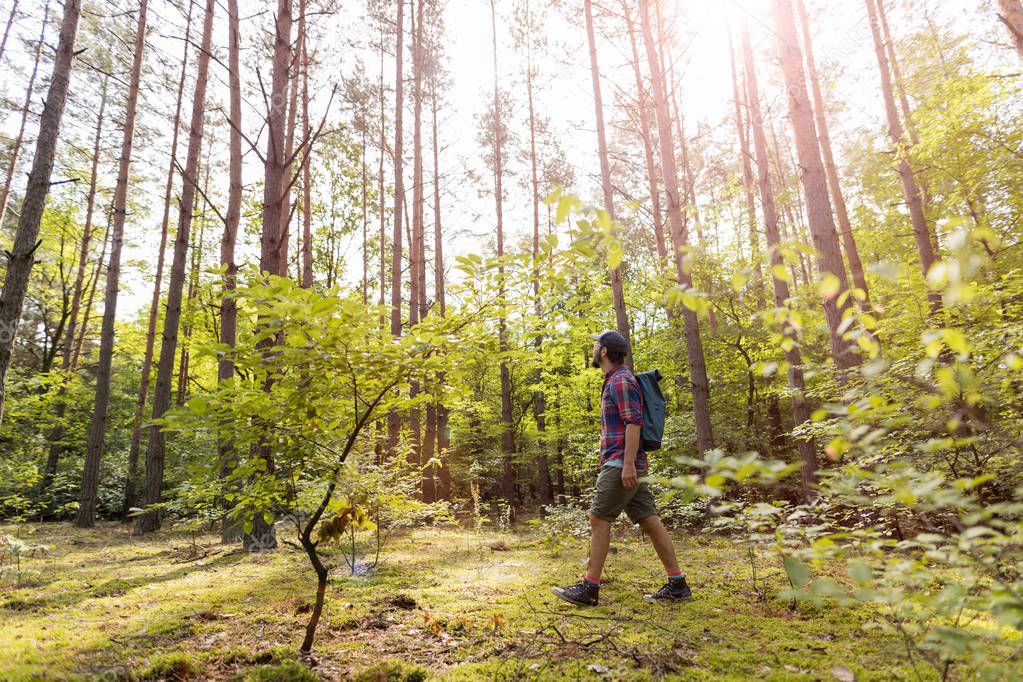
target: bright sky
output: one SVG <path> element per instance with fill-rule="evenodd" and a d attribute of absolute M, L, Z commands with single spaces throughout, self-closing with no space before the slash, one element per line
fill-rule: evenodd
<path fill-rule="evenodd" d="M 490 182 L 476 142 L 477 118 L 489 104 L 492 93 L 490 6 L 488 0 L 449 0 L 445 3 L 447 68 L 452 75 L 442 125 L 443 206 L 448 256 L 478 250 L 492 241 L 494 221 Z M 682 103 L 690 136 L 701 126 L 731 131 L 732 91 L 726 32 L 729 15 L 737 35 L 740 19 L 750 19 L 769 107 L 783 112 L 778 70 L 773 61 L 773 31 L 768 0 L 688 0 L 678 30 L 687 37 L 685 53 L 672 55 L 683 75 Z M 550 56 L 537 56 L 541 74 L 537 98 L 538 111 L 549 118 L 569 162 L 576 168 L 577 190 L 586 199 L 597 199 L 599 178 L 589 61 L 580 0 L 578 15 L 569 20 L 550 9 L 547 22 Z M 810 0 L 819 67 L 826 73 L 839 72 L 834 94 L 846 105 L 832 125 L 840 142 L 842 132 L 866 126 L 879 130 L 883 114 L 864 3 L 858 0 Z M 147 108 L 161 107 L 165 113 L 173 109 L 172 85 L 145 100 L 141 123 L 166 132 L 165 137 L 143 148 L 133 170 L 150 181 L 143 187 L 153 214 L 137 218 L 124 258 L 154 264 L 159 210 L 169 142 L 168 125 L 144 116 Z M 325 57 L 320 79 L 335 73 L 351 73 L 360 57 L 375 82 L 378 61 L 375 51 L 358 45 L 363 17 L 346 14 L 355 3 L 344 2 L 328 37 L 315 47 Z M 619 31 L 618 25 L 598 18 L 598 41 L 609 142 L 616 145 L 611 122 L 622 117 L 614 108 L 618 88 L 632 96 L 634 88 L 627 38 L 612 42 L 599 34 Z M 501 83 L 519 104 L 510 123 L 525 140 L 525 90 L 521 79 L 523 56 L 516 53 L 506 27 L 513 21 L 514 1 L 497 0 Z M 28 52 L 18 37 L 38 36 L 39 0 L 26 3 L 32 16 L 19 21 L 3 58 L 16 68 L 0 69 L 0 88 L 17 103 L 22 99 Z M 960 26 L 977 26 L 976 31 L 994 41 L 998 36 L 991 0 L 929 0 L 925 5 L 940 24 L 948 19 Z M 153 44 L 173 62 L 179 53 L 182 16 L 162 0 L 152 0 Z M 531 207 L 519 176 L 506 180 L 506 222 L 510 246 L 531 230 Z M 148 304 L 150 287 L 139 268 L 127 267 L 118 314 L 125 320 Z M 250 41 L 256 31 L 265 31 L 273 17 L 263 10 L 271 3 L 242 0 L 243 30 Z M 88 146 L 91 110 L 70 110 L 67 129 L 78 146 Z M 211 108 L 226 103 L 226 73 L 214 63 L 210 85 Z M 259 120 L 260 101 L 253 91 L 247 97 L 245 129 L 254 136 Z M 904 2 L 888 1 L 894 33 L 903 34 Z M 269 56 L 249 49 L 242 69 L 258 64 L 268 81 Z M 226 43 L 226 17 L 221 3 L 214 40 L 223 56 Z M 349 246 L 349 281 L 361 279 L 357 240 Z M 255 181 L 262 172 L 256 157 L 250 153 L 246 166 L 246 184 Z M 218 127 L 216 159 L 226 159 L 226 127 Z M 226 173 L 213 174 L 218 196 L 226 197 Z M 8 136 L 16 132 L 18 117 L 11 115 L 0 126 Z M 990 69 L 1003 68 L 1008 57 L 993 50 Z M 0 20 L 6 20 L 12 0 L 0 1 Z M 393 61 L 388 58 L 384 80 L 393 86 Z M 322 87 L 313 108 L 323 110 L 327 87 Z M 509 164 L 512 175 L 526 171 L 520 161 Z M 113 185 L 113 162 L 105 171 L 105 184 Z M 106 145 L 115 151 L 120 136 L 112 133 Z M 483 184 L 470 179 L 469 168 L 483 176 Z M 80 74 L 71 88 L 88 88 Z M 406 148 L 411 147 L 411 131 L 406 127 Z M 620 3 L 608 0 L 607 6 L 617 11 Z M 106 6 L 105 2 L 91 2 L 93 9 Z M 31 147 L 22 154 L 24 168 Z M 52 15 L 60 8 L 53 2 Z M 34 137 L 34 121 L 28 134 Z"/>

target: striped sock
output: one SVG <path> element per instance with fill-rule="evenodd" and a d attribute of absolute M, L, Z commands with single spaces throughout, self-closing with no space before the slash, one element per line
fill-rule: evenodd
<path fill-rule="evenodd" d="M 667 577 L 669 581 L 674 581 L 685 580 L 685 575 L 681 570 L 673 574 L 668 574 Z"/>
<path fill-rule="evenodd" d="M 584 575 L 584 582 L 592 586 L 599 587 L 600 585 L 600 579 L 598 578 L 595 579 L 588 575 Z"/>

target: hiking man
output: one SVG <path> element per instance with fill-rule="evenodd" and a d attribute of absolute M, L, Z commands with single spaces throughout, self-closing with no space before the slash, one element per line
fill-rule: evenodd
<path fill-rule="evenodd" d="M 643 421 L 643 406 L 641 389 L 637 379 L 624 363 L 629 351 L 628 341 L 616 331 L 606 331 L 589 337 L 594 340 L 592 366 L 604 372 L 601 407 L 600 469 L 589 517 L 591 532 L 588 571 L 580 583 L 564 588 L 552 587 L 553 594 L 575 605 L 596 606 L 598 601 L 600 578 L 610 543 L 610 526 L 624 510 L 631 521 L 638 524 L 650 539 L 667 573 L 667 582 L 659 591 L 643 596 L 648 601 L 669 601 L 687 599 L 692 593 L 678 565 L 672 541 L 657 514 L 653 497 L 646 482 L 639 481 L 646 473 L 648 465 L 640 438 Z"/>

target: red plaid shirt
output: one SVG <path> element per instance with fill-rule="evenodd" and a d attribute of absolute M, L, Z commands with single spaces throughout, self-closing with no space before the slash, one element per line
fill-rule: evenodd
<path fill-rule="evenodd" d="M 643 425 L 643 406 L 642 395 L 638 381 L 630 370 L 624 366 L 618 366 L 609 371 L 605 376 L 601 400 L 601 422 L 600 465 L 623 466 L 625 453 L 625 432 L 627 424 Z M 647 469 L 647 457 L 640 441 L 635 463 L 637 469 Z"/>

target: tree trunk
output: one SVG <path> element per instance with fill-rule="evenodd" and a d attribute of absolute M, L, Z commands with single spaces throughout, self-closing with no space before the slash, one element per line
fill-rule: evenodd
<path fill-rule="evenodd" d="M 728 44 L 730 57 L 735 120 L 740 147 L 743 183 L 748 221 L 748 233 L 750 245 L 750 256 L 754 271 L 755 298 L 759 310 L 764 307 L 764 285 L 762 265 L 762 255 L 759 242 L 755 195 L 755 183 L 752 167 L 752 156 L 748 132 L 749 128 L 742 114 L 744 103 L 748 112 L 749 106 L 740 90 L 736 58 L 732 35 L 731 26 L 728 27 Z"/>
<path fill-rule="evenodd" d="M 505 294 L 504 266 L 502 262 L 498 271 L 499 283 L 498 306 L 500 310 L 499 325 L 500 377 L 502 412 L 502 448 L 503 458 L 502 491 L 505 499 L 513 509 L 517 503 L 516 475 L 514 466 L 515 440 L 511 399 L 510 373 L 506 358 L 508 347 L 506 323 L 504 312 Z M 495 201 L 497 224 L 497 256 L 500 261 L 504 255 L 503 212 L 503 177 L 502 122 L 498 81 L 497 34 L 495 0 L 491 0 L 492 50 L 494 74 L 493 93 L 494 123 L 494 165 Z"/>
<path fill-rule="evenodd" d="M 813 120 L 813 114 L 806 91 L 806 81 L 801 52 L 798 46 L 796 29 L 791 0 L 774 0 L 775 33 L 788 95 L 789 116 L 794 133 L 811 235 L 817 253 L 818 267 L 822 275 L 829 273 L 839 281 L 839 292 L 844 292 L 848 287 L 836 229 L 828 194 L 827 182 Z M 844 315 L 849 303 L 838 304 L 838 296 L 826 297 L 823 303 L 830 334 L 831 351 L 841 381 L 846 370 L 856 366 L 860 363 L 859 355 L 854 352 L 854 344 L 844 338 L 841 329 Z"/>
<path fill-rule="evenodd" d="M 180 128 L 180 122 L 189 49 L 191 42 L 191 26 L 194 3 L 189 2 L 184 38 L 184 44 L 173 125 L 170 160 L 165 187 L 160 244 L 158 251 L 153 291 L 148 319 L 146 347 L 140 375 L 139 390 L 133 419 L 122 515 L 126 519 L 131 509 L 135 507 L 137 469 L 141 438 L 141 426 L 147 401 L 155 344 L 156 330 L 169 225 L 171 201 L 177 165 L 177 152 Z"/>
<path fill-rule="evenodd" d="M 107 272 L 103 318 L 92 420 L 89 431 L 78 510 L 76 514 L 75 525 L 80 528 L 92 527 L 95 520 L 100 462 L 105 440 L 111 388 L 111 374 L 120 268 L 120 259 L 127 208 L 127 194 L 133 145 L 142 60 L 145 48 L 148 0 L 139 0 L 137 24 L 130 83 L 128 89 L 118 174 L 114 197 L 110 260 Z"/>
<path fill-rule="evenodd" d="M 437 313 L 442 319 L 446 316 L 445 283 L 441 213 L 438 130 L 438 107 L 437 84 L 435 80 L 431 88 L 432 122 L 434 236 L 434 288 Z M 438 395 L 436 410 L 436 434 L 437 442 L 436 455 L 442 461 L 438 473 L 439 484 L 437 490 L 438 499 L 451 500 L 452 486 L 450 470 L 445 460 L 449 446 L 448 421 L 448 409 L 442 401 L 442 396 Z M 446 376 L 442 373 L 437 377 L 438 394 L 442 394 Z"/>
<path fill-rule="evenodd" d="M 1019 0 L 999 0 L 1000 13 L 999 18 L 1008 29 L 1013 39 L 1017 51 L 1023 60 L 1023 3 Z"/>
<path fill-rule="evenodd" d="M 846 256 L 854 285 L 865 293 L 865 303 L 869 302 L 869 291 L 848 213 L 847 206 L 841 186 L 834 156 L 819 75 L 817 69 L 810 26 L 804 0 L 797 0 L 797 9 L 802 30 L 808 74 L 810 80 L 816 128 L 821 148 L 828 186 Z"/>
<path fill-rule="evenodd" d="M 615 220 L 615 212 L 608 154 L 605 131 L 600 76 L 597 57 L 591 0 L 584 0 L 584 5 L 587 31 L 592 83 L 595 107 L 595 116 L 604 206 L 613 221 Z M 620 266 L 611 269 L 610 275 L 613 305 L 617 331 L 628 340 L 630 336 L 629 325 Z M 633 355 L 630 349 L 625 361 L 630 370 L 633 365 Z"/>
<path fill-rule="evenodd" d="M 19 0 L 14 0 L 5 27 L 2 39 L 0 39 L 0 59 L 1 61 L 5 52 L 8 39 L 12 26 L 17 16 Z"/>
<path fill-rule="evenodd" d="M 196 192 L 204 120 L 207 77 L 209 67 L 215 0 L 207 0 L 206 4 L 201 48 L 198 56 L 196 85 L 193 99 L 188 148 L 180 201 L 179 222 L 174 248 L 168 288 L 167 303 L 153 401 L 152 420 L 160 419 L 170 406 L 173 373 L 176 354 L 189 238 Z M 159 426 L 154 424 L 149 427 L 150 431 L 146 455 L 146 470 L 143 506 L 160 503 L 162 489 L 166 447 L 166 435 Z M 136 531 L 142 533 L 158 530 L 161 521 L 159 513 L 150 511 L 138 517 Z"/>
<path fill-rule="evenodd" d="M 910 215 L 923 273 L 925 277 L 936 260 L 932 241 L 933 239 L 931 228 L 926 219 L 921 191 L 909 160 L 906 137 L 896 106 L 892 85 L 889 60 L 884 47 L 875 0 L 866 0 L 867 7 L 881 79 L 881 86 L 887 116 L 889 137 L 895 148 L 898 161 L 897 171 L 901 180 Z M 932 314 L 939 313 L 942 307 L 940 293 L 929 290 L 928 297 Z"/>
<path fill-rule="evenodd" d="M 197 236 L 191 247 L 191 256 L 189 265 L 187 294 L 184 303 L 181 337 L 181 350 L 178 371 L 176 400 L 177 406 L 183 406 L 187 400 L 188 386 L 190 374 L 190 350 L 196 314 L 195 306 L 198 294 L 199 276 L 202 255 L 204 248 L 208 206 L 204 202 L 202 211 L 199 217 Z M 212 144 L 207 149 L 202 190 L 202 196 L 209 196 L 209 178 L 211 166 L 211 156 Z M 196 197 L 196 206 L 193 211 L 198 209 L 200 197 Z"/>
<path fill-rule="evenodd" d="M 386 249 L 385 190 L 384 165 L 386 150 L 386 123 L 385 106 L 386 94 L 384 84 L 384 34 L 381 28 L 380 45 L 380 68 L 378 85 L 379 91 L 379 145 L 378 174 L 379 248 L 379 296 L 378 303 L 382 311 L 386 301 Z M 381 312 L 380 326 L 383 331 L 386 325 L 385 314 Z"/>
<path fill-rule="evenodd" d="M 422 49 L 424 0 L 414 2 L 415 12 L 409 14 L 412 21 L 411 30 L 413 69 L 413 189 L 411 229 L 409 249 L 410 273 L 409 325 L 413 327 L 421 321 L 425 314 L 425 199 L 423 183 L 422 128 L 423 76 L 423 56 Z M 425 455 L 420 410 L 414 406 L 409 413 L 412 464 L 421 468 L 421 492 L 424 496 L 432 478 L 424 468 L 427 460 Z M 421 388 L 418 379 L 410 381 L 410 398 L 416 398 Z"/>
<path fill-rule="evenodd" d="M 56 473 L 61 455 L 67 450 L 66 444 L 62 442 L 64 431 L 63 422 L 67 408 L 66 400 L 67 385 L 70 378 L 67 374 L 74 371 L 72 363 L 74 344 L 78 328 L 77 324 L 88 265 L 95 205 L 102 134 L 108 91 L 109 77 L 104 77 L 98 114 L 97 126 L 94 138 L 92 161 L 86 207 L 86 215 L 82 235 L 68 321 L 64 336 L 61 368 L 65 374 L 56 400 L 54 420 L 55 424 L 48 437 L 50 445 L 42 479 L 39 488 L 41 492 L 48 489 Z"/>
<path fill-rule="evenodd" d="M 224 270 L 223 289 L 221 307 L 220 343 L 233 350 L 236 346 L 237 328 L 237 303 L 231 295 L 236 288 L 238 267 L 235 261 L 235 248 L 240 221 L 243 190 L 242 122 L 240 63 L 240 26 L 238 0 L 228 0 L 229 28 L 229 41 L 228 52 L 230 97 L 229 102 L 229 182 L 228 201 L 223 238 L 221 242 L 221 266 Z M 236 465 L 233 444 L 226 439 L 218 443 L 221 478 L 226 478 Z M 223 384 L 232 380 L 234 373 L 234 363 L 230 355 L 224 355 L 218 362 L 218 383 Z M 225 516 L 221 528 L 221 540 L 225 543 L 236 542 L 240 537 L 240 529 L 237 523 L 232 522 Z"/>
<path fill-rule="evenodd" d="M 303 212 L 301 287 L 312 288 L 313 282 L 312 224 L 311 218 L 312 196 L 311 156 L 312 150 L 312 128 L 309 116 L 309 63 L 308 44 L 305 27 L 305 19 L 307 8 L 307 0 L 300 0 L 301 24 L 299 29 L 301 36 L 302 90 L 302 104 L 303 138 L 306 146 L 304 151 L 305 159 L 302 169 L 303 175 L 302 187 L 303 197 L 302 202 Z M 363 158 L 363 199 L 364 233 L 366 216 L 365 207 L 365 162 Z M 365 143 L 362 150 L 365 152 Z"/>
<path fill-rule="evenodd" d="M 34 93 L 34 89 L 40 63 L 41 50 L 44 43 L 49 15 L 49 0 L 45 4 L 39 38 L 35 47 L 32 66 L 22 108 L 19 129 L 12 146 L 10 157 L 3 187 L 0 191 L 0 229 L 3 226 L 11 189 L 14 179 L 30 111 L 30 106 Z"/>
<path fill-rule="evenodd" d="M 404 191 L 403 176 L 403 139 L 404 75 L 403 67 L 404 45 L 404 0 L 397 0 L 395 102 L 395 139 L 392 151 L 394 168 L 394 192 L 391 270 L 391 303 L 390 330 L 392 337 L 400 337 L 402 330 L 402 256 Z M 388 450 L 393 454 L 398 442 L 400 431 L 400 418 L 397 412 L 393 409 L 388 415 Z"/>
<path fill-rule="evenodd" d="M 915 147 L 920 141 L 913 119 L 912 111 L 907 94 L 901 68 L 895 50 L 894 41 L 891 36 L 887 20 L 887 15 L 883 0 L 878 0 L 876 5 L 882 39 L 891 68 L 894 79 L 894 87 L 899 99 L 901 111 L 910 140 Z M 922 188 L 925 197 L 927 192 L 926 187 Z"/>
<path fill-rule="evenodd" d="M 87 286 L 88 294 L 86 300 L 86 304 L 78 336 L 75 342 L 71 362 L 72 367 L 78 366 L 87 333 L 89 329 L 89 325 L 93 303 L 103 265 L 105 261 L 111 235 L 111 229 L 105 229 L 100 253 L 95 262 L 90 282 Z"/>
<path fill-rule="evenodd" d="M 650 70 L 660 150 L 662 179 L 667 197 L 675 266 L 679 284 L 686 289 L 692 287 L 692 279 L 681 250 L 688 241 L 681 210 L 681 203 L 674 152 L 674 146 L 663 79 L 651 28 L 649 12 L 649 0 L 640 0 L 640 11 L 643 36 Z M 710 391 L 697 314 L 692 310 L 684 306 L 682 315 L 687 352 L 687 360 L 690 373 L 693 407 L 698 449 L 701 454 L 714 448 L 710 409 Z"/>
<path fill-rule="evenodd" d="M 644 85 L 635 33 L 635 26 L 631 16 L 631 6 L 628 0 L 622 0 L 622 6 L 626 21 L 632 54 L 632 64 L 636 85 L 638 118 L 641 136 L 643 141 L 645 166 L 652 206 L 652 216 L 659 267 L 659 272 L 668 267 L 669 261 L 665 238 L 660 195 L 658 187 L 657 175 L 651 131 L 649 93 Z"/>
<path fill-rule="evenodd" d="M 530 164 L 530 182 L 533 217 L 532 255 L 533 265 L 532 277 L 535 323 L 538 329 L 534 342 L 538 365 L 534 373 L 534 417 L 538 434 L 537 485 L 539 501 L 542 506 L 549 505 L 553 502 L 546 428 L 546 398 L 543 386 L 541 366 L 543 362 L 542 305 L 540 290 L 539 256 L 540 252 L 540 203 L 536 133 L 536 117 L 534 99 L 534 77 L 532 33 L 533 27 L 531 20 L 526 20 L 526 30 L 530 32 L 529 41 L 526 46 L 526 87 L 529 122 Z M 592 35 L 592 21 L 589 8 L 589 0 L 586 0 L 588 32 Z M 598 121 L 602 124 L 602 110 L 598 108 Z M 591 49 L 591 60 L 595 57 Z M 602 134 L 598 139 L 602 141 Z"/>
<path fill-rule="evenodd" d="M 38 236 L 45 203 L 49 190 L 56 146 L 67 95 L 74 54 L 74 48 L 81 8 L 81 0 L 64 0 L 64 11 L 49 89 L 41 117 L 34 158 L 12 247 L 8 254 L 8 265 L 0 302 L 0 421 L 2 421 L 6 389 L 6 377 L 10 364 L 14 341 L 20 320 L 32 268 L 35 261 L 34 254 L 39 245 Z"/>
<path fill-rule="evenodd" d="M 750 125 L 752 130 L 758 173 L 758 183 L 764 220 L 766 241 L 771 255 L 771 261 L 773 268 L 784 264 L 779 248 L 781 244 L 778 214 L 769 170 L 770 163 L 760 104 L 760 98 L 747 20 L 743 23 L 742 41 L 746 88 Z M 786 359 L 789 366 L 787 374 L 788 386 L 792 394 L 791 398 L 793 419 L 796 426 L 806 423 L 811 416 L 804 394 L 805 388 L 801 354 L 798 343 L 798 330 L 788 321 L 782 333 L 796 343 L 786 353 Z M 797 439 L 796 444 L 800 455 L 804 498 L 809 502 L 815 495 L 817 462 L 815 445 L 813 439 Z M 772 275 L 775 305 L 780 308 L 787 306 L 790 293 L 786 280 Z"/>

